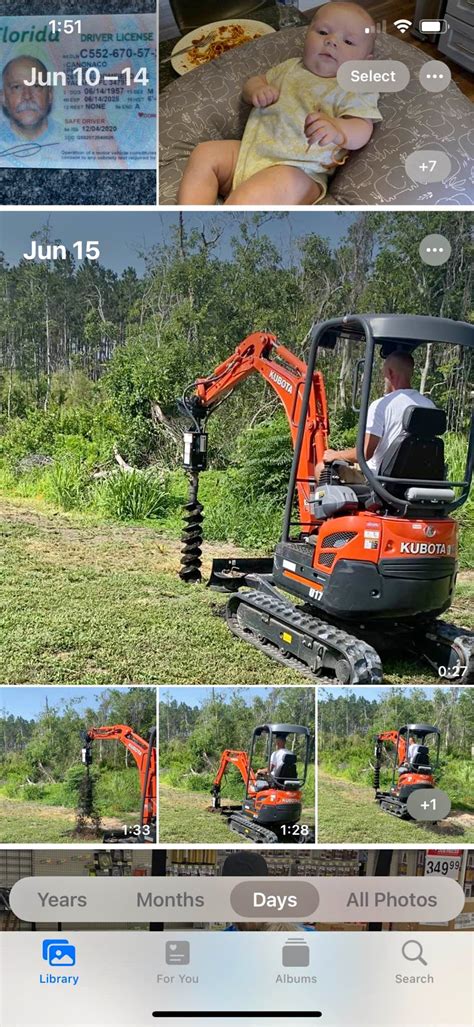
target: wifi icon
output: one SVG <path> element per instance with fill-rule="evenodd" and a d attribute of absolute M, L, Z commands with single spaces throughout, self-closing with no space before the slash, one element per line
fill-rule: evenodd
<path fill-rule="evenodd" d="M 412 23 L 409 19 L 399 19 L 393 23 L 400 33 L 403 34 L 411 27 Z"/>

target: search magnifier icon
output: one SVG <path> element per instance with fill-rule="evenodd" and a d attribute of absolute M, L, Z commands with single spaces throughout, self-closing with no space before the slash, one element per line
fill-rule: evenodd
<path fill-rule="evenodd" d="M 409 961 L 420 961 L 425 966 L 429 965 L 423 957 L 423 948 L 420 942 L 413 940 L 409 940 L 402 945 L 402 956 Z"/>

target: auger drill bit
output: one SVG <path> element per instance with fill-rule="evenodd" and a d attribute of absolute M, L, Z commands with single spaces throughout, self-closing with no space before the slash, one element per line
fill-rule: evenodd
<path fill-rule="evenodd" d="M 196 583 L 201 581 L 202 550 L 203 536 L 202 530 L 203 516 L 203 505 L 197 500 L 198 482 L 198 473 L 189 474 L 189 486 L 188 501 L 184 507 L 184 518 L 185 526 L 181 536 L 181 542 L 183 543 L 179 574 L 180 578 L 187 583 Z"/>
<path fill-rule="evenodd" d="M 374 766 L 373 783 L 373 787 L 377 792 L 380 787 L 381 756 L 381 744 L 377 739 L 376 742 L 374 756 Z"/>

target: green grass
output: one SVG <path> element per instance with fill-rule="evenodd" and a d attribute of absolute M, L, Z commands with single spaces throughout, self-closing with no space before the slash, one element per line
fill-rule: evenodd
<path fill-rule="evenodd" d="M 344 780 L 357 785 L 372 787 L 373 779 L 372 752 L 374 745 L 366 740 L 357 742 L 354 737 L 349 737 L 345 745 L 343 738 L 336 739 L 326 736 L 323 743 L 320 733 L 319 738 L 319 770 L 334 779 Z M 441 756 L 440 764 L 436 771 L 436 785 L 449 795 L 453 806 L 459 811 L 474 812 L 474 764 L 471 758 L 463 757 L 459 752 L 446 756 Z M 392 764 L 387 764 L 381 768 L 380 779 L 380 788 L 386 791 L 392 784 Z"/>
<path fill-rule="evenodd" d="M 94 785 L 94 800 L 97 811 L 105 816 L 109 813 L 116 817 L 129 818 L 140 805 L 140 795 L 139 778 L 134 765 L 120 771 L 102 768 Z M 77 794 L 66 780 L 62 780 L 33 783 L 29 781 L 19 779 L 17 772 L 9 777 L 8 770 L 0 766 L 0 800 L 9 799 L 19 802 L 29 802 L 39 805 L 63 807 L 75 812 L 77 805 Z M 83 769 L 79 763 L 77 768 L 82 773 Z"/>
<path fill-rule="evenodd" d="M 16 844 L 39 843 L 89 843 L 102 840 L 102 834 L 91 831 L 84 835 L 74 834 L 76 819 L 74 811 L 58 806 L 46 806 L 40 803 L 22 802 L 1 798 L 0 803 L 0 839 L 2 844 L 12 843 Z M 103 829 L 121 826 L 122 820 L 115 818 L 103 818 L 102 825 Z M 137 823 L 138 812 L 133 818 L 129 816 L 123 823 L 133 824 Z"/>
<path fill-rule="evenodd" d="M 226 597 L 200 586 L 185 586 L 178 577 L 180 543 L 163 537 L 151 525 L 127 525 L 99 522 L 83 515 L 58 513 L 31 499 L 1 499 L 0 508 L 4 544 L 2 558 L 2 629 L 0 639 L 0 678 L 4 683 L 95 684 L 165 683 L 170 684 L 308 684 L 308 679 L 285 669 L 230 634 L 223 617 Z M 393 659 L 385 662 L 386 682 L 432 682 L 432 674 L 424 665 Z M 474 585 L 472 578 L 458 585 L 455 606 L 449 617 L 467 626 L 474 623 L 472 600 Z M 231 556 L 239 553 L 232 544 L 205 545 L 205 577 L 213 555 Z"/>
<path fill-rule="evenodd" d="M 318 842 L 331 844 L 346 843 L 418 843 L 424 845 L 434 841 L 439 845 L 461 842 L 465 844 L 474 842 L 474 813 L 468 814 L 452 810 L 448 819 L 435 826 L 418 825 L 408 821 L 403 821 L 382 812 L 374 800 L 374 793 L 372 789 L 329 776 L 320 770 L 318 792 Z"/>
<path fill-rule="evenodd" d="M 228 828 L 225 817 L 207 809 L 211 802 L 211 796 L 200 793 L 183 791 L 160 782 L 159 795 L 159 838 L 161 843 L 184 843 L 201 844 L 217 842 L 230 843 L 238 837 L 241 844 L 247 840 L 242 836 L 238 836 Z M 303 806 L 302 822 L 314 826 L 314 806 Z M 226 799 L 223 795 L 222 804 L 226 804 Z"/>

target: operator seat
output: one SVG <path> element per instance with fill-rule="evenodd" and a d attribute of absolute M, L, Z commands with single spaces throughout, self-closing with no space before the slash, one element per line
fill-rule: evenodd
<path fill-rule="evenodd" d="M 294 782 L 294 785 L 290 783 L 290 788 L 298 789 L 299 783 L 297 769 L 297 758 L 295 753 L 286 753 L 279 769 L 278 775 L 272 775 L 272 780 L 277 788 L 287 787 L 286 782 Z"/>
<path fill-rule="evenodd" d="M 390 446 L 384 456 L 377 474 L 382 477 L 398 478 L 402 480 L 400 486 L 389 483 L 390 491 L 397 494 L 405 492 L 407 479 L 433 480 L 441 482 L 445 481 L 444 443 L 440 437 L 446 430 L 446 412 L 440 409 L 413 405 L 405 409 L 402 420 L 402 433 Z"/>
<path fill-rule="evenodd" d="M 429 748 L 425 745 L 420 744 L 414 758 L 409 763 L 409 768 L 414 771 L 422 769 L 431 769 L 430 764 L 430 759 Z"/>

